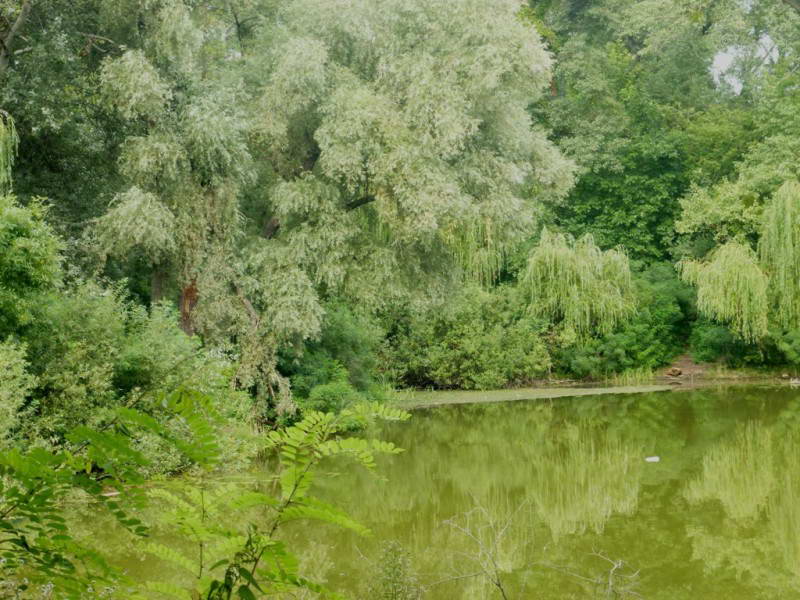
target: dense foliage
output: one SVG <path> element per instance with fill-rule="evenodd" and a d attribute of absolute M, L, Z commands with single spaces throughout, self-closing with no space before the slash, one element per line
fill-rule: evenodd
<path fill-rule="evenodd" d="M 203 544 L 234 549 L 223 564 L 196 563 L 176 549 L 151 546 L 154 553 L 200 575 L 182 591 L 151 585 L 151 591 L 191 598 L 268 595 L 292 586 L 325 593 L 303 577 L 273 533 L 205 524 L 209 516 L 262 504 L 278 508 L 278 519 L 315 515 L 354 528 L 355 524 L 309 497 L 306 477 L 323 455 L 345 453 L 371 467 L 371 452 L 395 449 L 340 437 L 364 424 L 364 406 L 384 417 L 400 418 L 384 406 L 395 386 L 480 389 L 527 384 L 550 377 L 603 378 L 657 369 L 684 352 L 698 359 L 752 367 L 800 365 L 800 5 L 793 1 L 511 0 L 233 0 L 221 4 L 183 0 L 0 0 L 0 530 L 0 575 L 16 585 L 31 577 L 63 583 L 64 594 L 85 595 L 87 577 L 117 578 L 102 556 L 70 535 L 60 512 L 71 493 L 107 506 L 134 535 L 143 527 L 106 496 L 153 477 L 201 471 L 215 461 L 235 468 L 269 447 L 283 458 L 279 499 L 255 498 L 253 506 L 230 506 L 223 490 L 209 490 L 209 506 L 189 493 L 161 491 L 161 500 L 175 506 L 172 526 Z"/>

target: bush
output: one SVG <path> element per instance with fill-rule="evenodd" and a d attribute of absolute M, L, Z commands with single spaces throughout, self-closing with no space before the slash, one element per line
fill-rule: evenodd
<path fill-rule="evenodd" d="M 722 362 L 731 367 L 738 368 L 745 366 L 758 366 L 773 361 L 768 360 L 768 356 L 776 354 L 774 345 L 768 339 L 766 347 L 746 343 L 731 332 L 728 328 L 705 319 L 700 319 L 695 323 L 690 336 L 691 355 L 694 360 L 700 362 Z"/>
<path fill-rule="evenodd" d="M 187 368 L 194 368 L 199 358 L 199 341 L 186 335 L 179 329 L 177 311 L 166 302 L 153 306 L 149 311 L 142 306 L 130 305 L 122 316 L 125 320 L 125 335 L 117 357 L 114 362 L 113 383 L 118 394 L 126 394 L 135 388 L 151 388 L 155 386 L 167 389 L 172 385 L 176 385 L 189 374 Z"/>
<path fill-rule="evenodd" d="M 156 305 L 149 311 L 128 301 L 120 286 L 109 289 L 92 282 L 83 282 L 71 288 L 40 294 L 33 305 L 32 320 L 18 335 L 27 347 L 26 357 L 31 372 L 19 401 L 12 406 L 4 400 L 2 404 L 11 415 L 3 417 L 6 432 L 14 431 L 11 442 L 21 445 L 37 444 L 56 448 L 63 442 L 67 433 L 77 425 L 97 426 L 107 421 L 116 409 L 132 400 L 179 436 L 186 433 L 179 422 L 172 422 L 162 404 L 163 395 L 185 385 L 216 400 L 218 411 L 231 422 L 246 422 L 252 404 L 247 394 L 231 389 L 232 365 L 203 351 L 198 340 L 187 336 L 179 327 L 176 311 L 166 304 Z M 174 449 L 154 436 L 143 435 L 135 443 L 153 463 L 152 474 L 177 472 L 189 465 Z M 0 387 L 14 389 L 22 384 L 10 385 L 0 378 Z"/>
<path fill-rule="evenodd" d="M 22 208 L 12 196 L 0 196 L 0 340 L 15 332 L 18 328 L 30 321 L 30 301 L 32 295 L 55 286 L 59 278 L 60 263 L 59 252 L 61 245 L 51 228 L 44 221 L 44 209 L 38 204 Z"/>
<path fill-rule="evenodd" d="M 800 330 L 794 330 L 788 331 L 775 335 L 776 343 L 777 347 L 780 351 L 788 364 L 796 365 L 800 365 Z"/>
<path fill-rule="evenodd" d="M 36 382 L 35 378 L 27 372 L 27 363 L 25 359 L 25 348 L 9 340 L 0 344 L 0 450 L 7 445 L 19 423 L 19 411 Z"/>
<path fill-rule="evenodd" d="M 323 412 L 336 413 L 349 406 L 363 400 L 363 396 L 357 391 L 346 380 L 341 380 L 325 384 L 316 386 L 312 389 L 307 399 L 298 400 L 301 410 L 311 410 Z"/>
<path fill-rule="evenodd" d="M 482 389 L 496 388 L 511 384 L 520 384 L 545 375 L 550 367 L 550 358 L 542 338 L 544 323 L 528 314 L 518 292 L 510 286 L 502 286 L 491 292 L 470 286 L 449 306 L 406 317 L 397 327 L 390 340 L 389 358 L 396 377 L 402 384 L 415 387 Z"/>
<path fill-rule="evenodd" d="M 681 350 L 692 311 L 692 297 L 691 288 L 679 280 L 673 268 L 666 264 L 656 264 L 636 274 L 637 314 L 611 334 L 577 341 L 561 349 L 556 348 L 552 351 L 557 357 L 557 368 L 579 377 L 601 377 L 634 369 L 652 369 L 668 363 Z"/>
<path fill-rule="evenodd" d="M 325 308 L 325 316 L 321 333 L 319 339 L 308 343 L 300 351 L 299 356 L 284 355 L 281 361 L 281 370 L 290 377 L 293 393 L 300 398 L 308 398 L 314 387 L 340 380 L 344 372 L 344 378 L 354 388 L 362 392 L 367 392 L 376 387 L 379 378 L 377 358 L 378 351 L 383 341 L 384 333 L 375 321 L 367 315 L 360 314 L 340 302 L 329 302 Z"/>

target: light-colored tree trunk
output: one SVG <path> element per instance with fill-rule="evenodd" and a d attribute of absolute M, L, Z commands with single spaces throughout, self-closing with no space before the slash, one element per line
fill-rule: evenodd
<path fill-rule="evenodd" d="M 32 6 L 32 0 L 25 0 L 16 19 L 0 41 L 0 78 L 4 75 L 9 65 L 12 52 L 13 44 L 15 38 L 27 20 Z"/>

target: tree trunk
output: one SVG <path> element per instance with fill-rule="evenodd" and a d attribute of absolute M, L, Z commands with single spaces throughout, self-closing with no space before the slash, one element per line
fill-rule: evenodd
<path fill-rule="evenodd" d="M 192 279 L 189 285 L 185 286 L 181 292 L 180 305 L 180 326 L 185 333 L 191 336 L 195 334 L 194 325 L 192 319 L 192 313 L 196 305 L 198 297 L 198 289 L 196 283 L 196 279 Z"/>
<path fill-rule="evenodd" d="M 8 31 L 0 41 L 0 77 L 3 76 L 9 65 L 12 48 L 14 39 L 19 31 L 25 23 L 29 15 L 32 3 L 32 0 L 25 0 L 16 19 L 10 27 Z"/>
<path fill-rule="evenodd" d="M 151 304 L 154 305 L 164 298 L 164 291 L 167 275 L 166 270 L 162 264 L 155 264 L 153 268 L 151 276 Z"/>
<path fill-rule="evenodd" d="M 800 13 L 800 0 L 784 0 L 784 3 L 791 7 L 792 8 L 799 13 Z"/>

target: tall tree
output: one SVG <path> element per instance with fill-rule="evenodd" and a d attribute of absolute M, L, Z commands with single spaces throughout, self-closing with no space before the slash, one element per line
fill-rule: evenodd
<path fill-rule="evenodd" d="M 121 148 L 120 170 L 129 182 L 96 228 L 103 249 L 117 254 L 142 253 L 153 265 L 154 274 L 166 269 L 180 286 L 185 330 L 200 332 L 209 343 L 231 346 L 239 359 L 238 384 L 285 397 L 286 383 L 275 370 L 277 347 L 317 334 L 322 311 L 319 297 L 340 294 L 374 305 L 456 271 L 465 248 L 481 250 L 484 263 L 494 261 L 503 244 L 531 235 L 542 199 L 562 197 L 572 182 L 572 163 L 563 157 L 525 110 L 529 102 L 548 89 L 551 61 L 534 28 L 519 18 L 517 2 L 506 0 L 491 7 L 473 0 L 444 3 L 383 1 L 349 3 L 298 0 L 288 3 L 262 2 L 259 7 L 260 38 L 240 38 L 230 13 L 178 0 L 162 0 L 140 14 L 132 9 L 141 38 L 135 48 L 105 62 L 101 73 L 106 96 L 131 131 Z"/>
<path fill-rule="evenodd" d="M 132 134 L 123 142 L 119 169 L 131 186 L 116 196 L 110 209 L 98 222 L 99 239 L 104 250 L 123 256 L 138 247 L 153 264 L 153 296 L 157 301 L 163 289 L 165 277 L 172 275 L 179 284 L 182 327 L 190 334 L 196 331 L 192 314 L 198 298 L 198 276 L 215 253 L 228 253 L 239 228 L 239 189 L 250 175 L 251 161 L 245 138 L 246 120 L 240 109 L 242 98 L 237 82 L 221 76 L 225 55 L 217 49 L 212 23 L 204 32 L 197 22 L 198 17 L 184 2 L 166 0 L 154 9 L 140 13 L 141 26 L 148 32 L 143 48 L 127 50 L 121 56 L 105 61 L 101 74 L 107 100 L 130 125 Z"/>
<path fill-rule="evenodd" d="M 442 3 L 391 0 L 346 2 L 300 0 L 278 5 L 273 23 L 265 28 L 262 45 L 265 76 L 259 132 L 264 151 L 271 160 L 279 182 L 270 195 L 272 226 L 302 264 L 310 266 L 316 281 L 330 288 L 345 287 L 358 296 L 368 293 L 377 272 L 390 286 L 399 274 L 411 272 L 414 282 L 421 258 L 431 264 L 467 247 L 472 251 L 493 248 L 480 256 L 490 263 L 502 243 L 529 236 L 542 200 L 561 197 L 571 184 L 572 168 L 526 111 L 526 106 L 549 89 L 551 60 L 535 29 L 520 19 L 518 3 L 506 0 L 490 5 L 471 0 Z M 344 277 L 343 264 L 353 267 Z"/>

